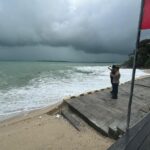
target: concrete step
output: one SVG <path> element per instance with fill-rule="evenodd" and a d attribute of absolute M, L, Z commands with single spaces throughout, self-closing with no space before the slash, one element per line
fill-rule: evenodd
<path fill-rule="evenodd" d="M 64 117 L 65 118 L 79 131 L 80 131 L 81 123 L 81 119 L 73 112 L 67 107 L 64 107 L 61 111 L 61 113 Z"/>
<path fill-rule="evenodd" d="M 68 105 L 71 110 L 76 113 L 91 126 L 99 132 L 106 136 L 108 136 L 108 128 L 106 124 L 107 121 L 105 119 L 103 115 L 103 114 L 98 114 L 93 108 L 93 111 L 92 112 L 88 111 L 87 107 L 85 107 L 84 103 L 79 102 L 81 103 L 80 104 L 76 102 L 79 100 L 76 99 L 75 101 L 75 99 L 71 101 L 65 101 Z M 96 116 L 98 117 L 93 117 Z M 103 119 L 102 117 L 103 116 Z"/>

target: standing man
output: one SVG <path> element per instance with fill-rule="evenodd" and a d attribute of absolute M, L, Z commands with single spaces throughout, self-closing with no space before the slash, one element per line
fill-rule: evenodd
<path fill-rule="evenodd" d="M 112 89 L 111 94 L 113 90 L 113 79 L 112 75 L 114 74 L 115 68 L 117 66 L 113 65 L 111 66 L 110 66 L 107 68 L 111 71 L 110 74 L 110 80 L 112 87 Z"/>
<path fill-rule="evenodd" d="M 113 70 L 115 71 L 112 73 L 111 72 L 112 82 L 112 99 L 117 99 L 118 97 L 118 93 L 119 81 L 120 77 L 119 66 L 115 66 Z"/>

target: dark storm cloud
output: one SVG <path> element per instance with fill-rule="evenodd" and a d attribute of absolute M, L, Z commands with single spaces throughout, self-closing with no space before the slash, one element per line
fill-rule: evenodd
<path fill-rule="evenodd" d="M 87 53 L 83 51 L 77 51 L 75 50 L 71 47 L 56 47 L 44 46 L 40 45 L 42 46 L 26 46 L 19 48 L 21 47 L 4 47 L 1 49 L 0 47 L 0 60 L 40 60 L 63 61 L 83 62 L 121 62 L 127 58 L 126 56 L 117 54 L 104 54 L 98 53 L 100 54 L 91 53 Z"/>
<path fill-rule="evenodd" d="M 138 19 L 140 4 L 140 0 L 128 0 L 124 1 L 120 0 L 66 0 L 11 0 L 0 0 L 0 44 L 2 47 L 33 46 L 41 45 L 45 46 L 58 47 L 71 47 L 75 50 L 81 50 L 87 53 L 111 53 L 128 54 L 133 49 L 135 44 L 136 32 Z"/>

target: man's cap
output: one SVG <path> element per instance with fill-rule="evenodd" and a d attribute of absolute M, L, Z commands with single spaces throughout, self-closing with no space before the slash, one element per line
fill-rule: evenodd
<path fill-rule="evenodd" d="M 112 65 L 112 68 L 115 69 L 115 68 L 119 69 L 121 67 L 118 65 Z"/>
<path fill-rule="evenodd" d="M 112 65 L 112 68 L 116 68 L 116 65 Z"/>

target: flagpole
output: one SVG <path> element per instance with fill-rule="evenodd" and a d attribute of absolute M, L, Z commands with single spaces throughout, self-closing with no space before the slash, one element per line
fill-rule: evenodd
<path fill-rule="evenodd" d="M 126 129 L 128 132 L 128 130 L 130 126 L 131 110 L 133 96 L 134 88 L 135 77 L 136 69 L 136 62 L 138 54 L 137 54 L 139 47 L 140 40 L 141 30 L 141 26 L 143 14 L 144 4 L 145 0 L 141 0 L 141 4 L 140 13 L 138 27 L 137 37 L 136 44 L 136 48 L 134 52 L 134 58 L 133 62 L 134 60 L 133 65 L 132 78 L 130 92 L 130 94 L 128 106 L 127 121 L 127 125 Z"/>

